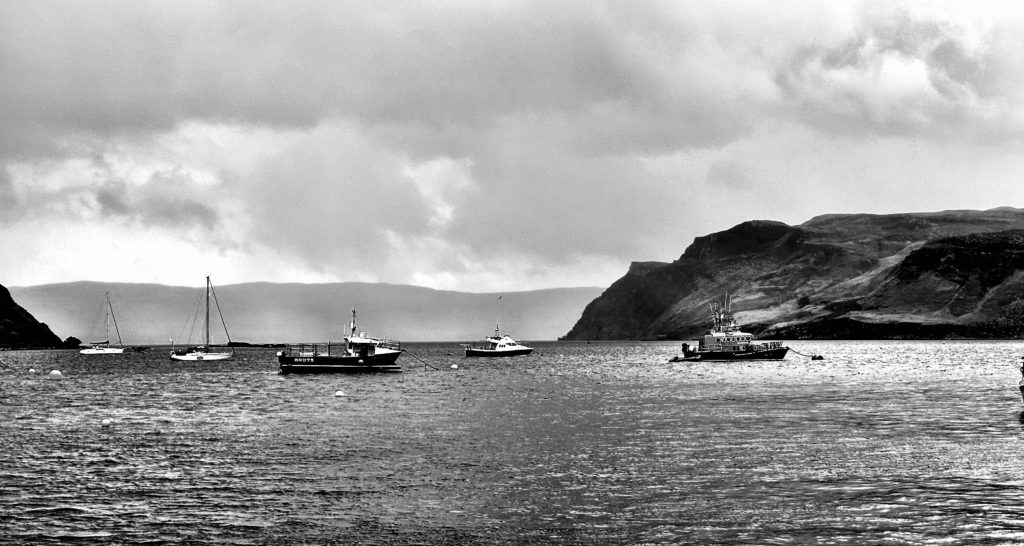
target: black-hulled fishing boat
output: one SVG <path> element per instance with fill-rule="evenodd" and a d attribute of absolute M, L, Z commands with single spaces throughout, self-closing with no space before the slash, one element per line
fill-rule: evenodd
<path fill-rule="evenodd" d="M 356 311 L 353 307 L 349 335 L 342 344 L 316 343 L 294 344 L 277 353 L 281 373 L 348 373 L 371 372 L 401 372 L 401 365 L 396 362 L 403 351 L 398 341 L 368 337 L 361 333 L 357 333 L 356 318 Z"/>
<path fill-rule="evenodd" d="M 778 341 L 759 341 L 751 334 L 740 330 L 731 314 L 731 301 L 727 298 L 726 307 L 721 307 L 716 303 L 710 304 L 712 327 L 699 339 L 696 347 L 683 343 L 681 347 L 681 354 L 671 358 L 671 362 L 689 361 L 773 360 L 783 360 L 790 349 Z"/>

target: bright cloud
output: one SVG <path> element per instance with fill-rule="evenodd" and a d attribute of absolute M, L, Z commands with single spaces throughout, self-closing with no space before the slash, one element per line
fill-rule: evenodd
<path fill-rule="evenodd" d="M 886 212 L 1024 205 L 1017 182 L 1024 129 L 1024 69 L 1017 59 L 1024 43 L 1024 11 L 1014 3 L 870 2 L 674 2 L 653 0 L 641 2 L 262 2 L 241 4 L 197 2 L 9 2 L 0 4 L 0 219 L 7 243 L 0 253 L 0 285 L 87 279 L 196 284 L 208 273 L 225 282 L 368 280 L 482 291 L 610 283 L 633 261 L 675 259 L 694 237 L 756 217 L 797 223 L 827 212 Z"/>

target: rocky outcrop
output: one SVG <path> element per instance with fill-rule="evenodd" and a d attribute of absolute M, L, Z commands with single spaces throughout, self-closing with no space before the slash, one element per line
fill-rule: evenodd
<path fill-rule="evenodd" d="M 62 342 L 50 329 L 47 325 L 38 321 L 28 312 L 13 300 L 7 288 L 0 286 L 0 348 L 20 349 L 25 348 L 48 348 L 61 346 Z"/>
<path fill-rule="evenodd" d="M 746 222 L 719 233 L 696 238 L 676 262 L 634 264 L 626 274 L 586 307 L 580 320 L 563 339 L 688 339 L 706 329 L 708 305 L 731 294 L 734 314 L 747 330 L 778 338 L 890 338 L 1013 337 L 1024 334 L 1024 222 L 1024 210 L 1001 208 L 985 211 L 953 211 L 883 215 L 822 215 L 798 226 L 766 221 Z"/>

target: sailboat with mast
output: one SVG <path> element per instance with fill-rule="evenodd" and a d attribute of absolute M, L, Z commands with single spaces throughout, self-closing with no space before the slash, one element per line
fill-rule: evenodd
<path fill-rule="evenodd" d="M 89 355 L 123 354 L 125 350 L 123 346 L 110 300 L 109 291 L 105 295 L 105 300 L 104 311 L 106 316 L 105 323 L 105 335 L 104 340 L 90 342 L 90 346 L 79 350 L 80 354 Z M 109 330 L 112 320 L 118 340 L 117 347 L 110 347 L 110 341 Z"/>
<path fill-rule="evenodd" d="M 225 360 L 233 358 L 234 354 L 230 347 L 219 348 L 210 346 L 210 301 L 212 296 L 215 305 L 229 345 L 230 345 L 230 337 L 209 276 L 206 276 L 205 305 L 205 310 L 202 329 L 203 337 L 202 344 L 195 346 L 179 349 L 172 349 L 170 356 L 171 360 L 187 361 Z"/>

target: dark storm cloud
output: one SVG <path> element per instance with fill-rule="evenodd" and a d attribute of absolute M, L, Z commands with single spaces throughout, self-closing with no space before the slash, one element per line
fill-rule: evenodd
<path fill-rule="evenodd" d="M 935 82 L 948 82 L 986 98 L 1006 91 L 1004 72 L 1019 70 L 998 60 L 1021 41 L 1006 34 L 994 45 L 968 51 L 950 24 L 912 16 L 901 9 L 864 11 L 853 35 L 833 41 L 815 39 L 802 46 L 800 35 L 777 36 L 769 18 L 761 26 L 746 21 L 741 43 L 725 30 L 727 17 L 744 17 L 742 10 L 706 5 L 678 6 L 672 3 L 513 2 L 504 4 L 273 2 L 248 3 L 40 2 L 0 4 L 0 131 L 6 154 L 24 150 L 32 142 L 47 150 L 53 139 L 76 131 L 100 134 L 166 130 L 188 120 L 309 128 L 331 118 L 355 120 L 410 144 L 417 133 L 449 136 L 453 131 L 475 140 L 509 118 L 559 121 L 564 145 L 595 154 L 663 151 L 722 144 L 744 135 L 765 115 L 799 117 L 805 108 L 826 129 L 854 122 L 886 131 L 926 127 L 944 121 L 951 111 L 968 107 L 963 95 L 911 109 L 905 116 L 924 115 L 926 120 L 871 117 L 871 91 L 848 82 L 888 59 L 925 61 Z M 784 92 L 799 109 L 780 109 L 777 93 Z"/>
<path fill-rule="evenodd" d="M 651 52 L 663 51 L 667 64 L 700 45 L 694 29 L 662 23 L 655 8 L 647 4 L 512 3 L 504 6 L 334 4 L 301 2 L 244 4 L 189 3 L 173 8 L 159 2 L 3 3 L 0 44 L 4 52 L 0 66 L 0 113 L 2 137 L 13 152 L 33 143 L 48 151 L 52 138 L 77 131 L 100 134 L 166 130 L 186 120 L 310 127 L 329 117 L 357 119 L 366 124 L 437 128 L 469 127 L 484 131 L 506 115 L 562 115 L 588 146 L 602 151 L 669 147 L 722 140 L 746 127 L 735 108 L 708 94 L 699 78 L 666 88 L 667 67 L 644 58 Z M 18 147 L 16 134 L 29 139 Z"/>
<path fill-rule="evenodd" d="M 193 196 L 205 193 L 209 195 L 221 193 L 217 188 L 205 188 L 186 173 L 173 170 L 155 172 L 148 179 L 135 183 L 128 182 L 115 173 L 103 158 L 94 158 L 89 174 L 72 184 L 53 190 L 38 188 L 30 192 L 30 200 L 37 206 L 47 203 L 71 202 L 77 206 L 63 210 L 65 216 L 78 215 L 83 219 L 121 222 L 133 228 L 165 227 L 185 234 L 195 229 L 215 230 L 222 221 L 214 208 Z"/>
<path fill-rule="evenodd" d="M 121 181 L 109 181 L 100 187 L 96 194 L 97 202 L 101 205 L 103 214 L 128 220 L 145 227 L 159 226 L 181 230 L 196 228 L 210 230 L 215 228 L 222 222 L 215 208 L 194 196 L 212 192 L 198 188 L 198 184 L 184 173 L 168 171 L 155 173 L 149 180 L 137 186 L 131 186 Z"/>

